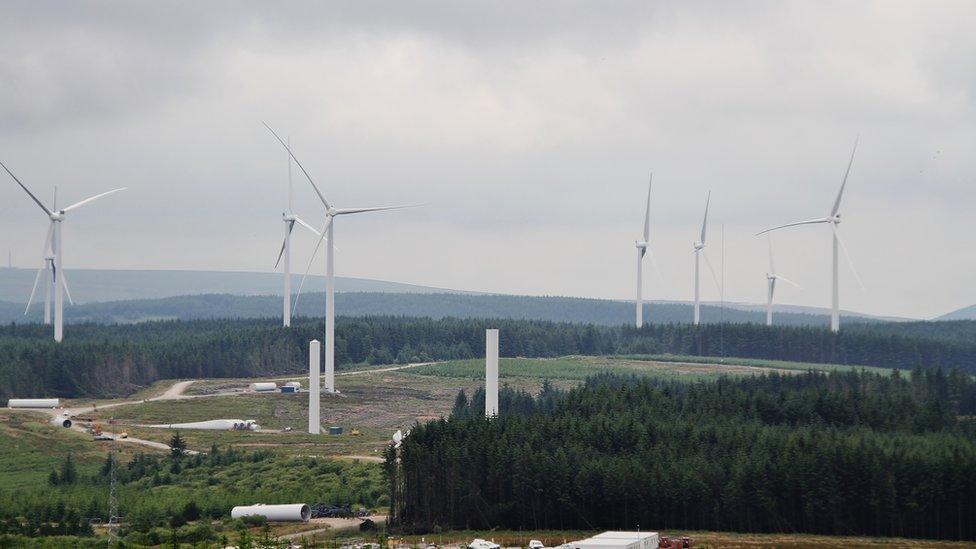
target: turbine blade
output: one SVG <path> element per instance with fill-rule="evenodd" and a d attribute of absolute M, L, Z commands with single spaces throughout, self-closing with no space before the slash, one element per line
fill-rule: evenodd
<path fill-rule="evenodd" d="M 843 240 L 840 235 L 839 231 L 835 224 L 832 223 L 831 226 L 841 248 L 858 284 L 863 291 L 865 288 L 861 278 L 855 267 L 847 248 Z"/>
<path fill-rule="evenodd" d="M 329 221 L 327 220 L 321 231 L 312 255 L 311 255 L 307 265 L 306 270 L 300 282 L 298 290 L 292 308 L 293 315 L 297 313 L 297 307 L 305 281 L 308 276 L 318 250 L 325 239 L 326 235 L 326 231 L 329 225 Z"/>
<path fill-rule="evenodd" d="M 324 205 L 327 209 L 331 209 L 331 206 L 312 179 L 301 163 L 293 153 L 287 143 L 279 137 L 277 133 L 266 123 L 262 121 L 262 123 L 273 135 L 286 150 L 291 158 L 294 160 L 310 183 Z"/>
<path fill-rule="evenodd" d="M 21 181 L 20 181 L 1 161 L 0 165 L 21 187 L 34 201 L 46 214 L 51 215 L 52 213 Z"/>
<path fill-rule="evenodd" d="M 793 281 L 784 277 L 779 275 L 775 275 L 775 279 L 777 280 L 781 280 L 790 284 L 799 289 L 803 289 L 800 285 Z"/>
<path fill-rule="evenodd" d="M 68 285 L 66 274 L 62 267 L 62 284 L 64 288 L 66 296 L 70 304 L 74 305 L 73 299 L 72 299 Z"/>
<path fill-rule="evenodd" d="M 771 237 L 767 232 L 767 237 L 769 252 L 769 269 L 770 274 L 775 275 L 775 269 L 774 264 L 773 251 L 771 241 Z"/>
<path fill-rule="evenodd" d="M 650 249 L 645 249 L 649 254 L 649 259 L 653 270 L 662 284 L 665 282 L 662 274 L 659 268 L 654 255 Z"/>
<path fill-rule="evenodd" d="M 834 203 L 830 216 L 833 217 L 838 213 L 846 183 L 850 172 L 857 148 L 859 139 L 859 135 L 856 139 L 842 183 Z"/>
<path fill-rule="evenodd" d="M 759 236 L 770 232 L 785 228 L 790 227 L 808 224 L 828 223 L 831 220 L 828 218 L 817 218 L 815 219 L 807 220 L 783 225 L 764 230 L 756 234 L 755 236 Z"/>
<path fill-rule="evenodd" d="M 706 231 L 708 212 L 710 200 L 710 192 L 709 190 L 706 201 L 706 206 L 701 230 L 700 241 L 703 245 L 705 243 Z"/>
<path fill-rule="evenodd" d="M 273 268 L 277 269 L 280 263 L 282 257 L 285 250 L 286 244 L 286 240 L 283 239 L 282 245 L 276 260 L 276 262 Z"/>
<path fill-rule="evenodd" d="M 363 208 L 349 208 L 337 209 L 335 215 L 343 215 L 367 212 L 378 211 L 402 209 L 420 207 L 425 204 L 411 204 L 409 205 L 403 205 L 379 207 Z"/>
<path fill-rule="evenodd" d="M 652 183 L 653 173 L 651 173 L 649 180 L 647 199 L 646 203 L 645 220 L 644 226 L 643 237 L 645 243 L 649 241 L 649 224 L 650 206 L 650 202 Z"/>
<path fill-rule="evenodd" d="M 42 266 L 38 270 L 34 282 L 29 298 L 25 308 L 24 315 L 27 315 L 29 310 L 39 282 L 42 272 L 44 269 L 43 263 Z"/>
<path fill-rule="evenodd" d="M 773 279 L 768 280 L 768 300 L 771 305 L 774 297 L 776 278 L 771 278 Z"/>
<path fill-rule="evenodd" d="M 701 252 L 707 266 L 711 274 L 713 281 L 720 293 L 724 298 L 724 290 L 719 282 L 718 278 L 712 265 L 704 249 L 702 249 Z"/>
<path fill-rule="evenodd" d="M 71 205 L 61 210 L 63 212 L 67 212 L 80 207 L 88 203 L 114 193 L 122 191 L 127 190 L 127 187 L 122 187 L 93 196 Z"/>
<path fill-rule="evenodd" d="M 317 236 L 321 237 L 321 233 L 315 228 L 303 220 L 295 216 L 295 222 L 307 229 Z"/>

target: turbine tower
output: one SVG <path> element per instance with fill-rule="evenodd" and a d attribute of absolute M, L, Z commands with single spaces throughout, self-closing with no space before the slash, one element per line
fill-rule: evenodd
<path fill-rule="evenodd" d="M 846 246 L 840 236 L 838 226 L 842 220 L 839 212 L 842 198 L 858 145 L 858 141 L 856 138 L 852 151 L 840 188 L 829 214 L 827 217 L 813 219 L 786 224 L 761 231 L 758 235 L 785 228 L 802 225 L 826 223 L 830 225 L 832 232 L 832 294 L 831 331 L 838 332 L 840 325 L 839 298 L 838 248 L 843 249 L 844 254 L 859 285 L 863 288 L 863 284 L 854 266 Z"/>
<path fill-rule="evenodd" d="M 328 201 L 297 158 L 293 153 L 287 143 L 278 136 L 271 127 L 265 124 L 268 129 L 287 151 L 312 186 L 326 210 L 325 215 L 326 219 L 315 248 L 299 287 L 299 292 L 296 298 L 296 304 L 305 280 L 309 273 L 314 257 L 323 241 L 327 241 L 326 258 L 326 314 L 324 390 L 329 393 L 335 393 L 334 374 L 335 370 L 334 357 L 334 326 L 335 322 L 334 305 L 334 218 L 338 216 L 377 211 L 401 209 L 416 206 L 410 205 L 358 208 L 337 208 Z"/>
<path fill-rule="evenodd" d="M 643 233 L 643 239 L 635 242 L 637 250 L 637 275 L 636 298 L 636 325 L 639 329 L 643 325 L 642 271 L 642 264 L 643 258 L 648 249 L 649 243 L 649 226 L 650 200 L 652 180 L 653 174 L 651 174 L 649 181 Z"/>
<path fill-rule="evenodd" d="M 293 213 L 293 191 L 291 161 L 292 156 L 288 155 L 288 197 L 287 210 L 281 214 L 284 224 L 284 239 L 275 264 L 275 270 L 279 264 L 283 264 L 283 327 L 290 327 L 292 315 L 291 298 L 291 266 L 290 235 L 296 223 L 310 231 L 317 236 L 322 236 L 317 230 Z"/>
<path fill-rule="evenodd" d="M 49 262 L 53 273 L 54 307 L 54 339 L 59 343 L 63 338 L 63 300 L 67 285 L 63 268 L 62 226 L 66 213 L 100 198 L 126 189 L 126 187 L 114 189 L 85 199 L 59 210 L 55 202 L 50 210 L 0 161 L 2 167 L 46 214 L 50 221 L 47 236 L 45 240 L 45 267 L 48 263 L 48 257 L 47 250 L 50 249 L 52 258 Z M 36 276 L 35 281 L 35 291 L 38 278 Z M 70 292 L 68 292 L 69 301 L 71 300 Z"/>
<path fill-rule="evenodd" d="M 700 262 L 701 256 L 704 256 L 707 265 L 712 274 L 713 279 L 716 279 L 715 274 L 710 262 L 704 251 L 706 239 L 706 233 L 708 212 L 710 201 L 710 192 L 709 190 L 706 201 L 706 206 L 700 234 L 700 239 L 693 244 L 694 247 L 693 252 L 695 257 L 694 286 L 694 325 L 700 325 Z M 717 278 L 716 285 L 718 286 Z"/>
<path fill-rule="evenodd" d="M 769 270 L 766 275 L 767 281 L 767 296 L 766 319 L 766 326 L 772 326 L 773 302 L 775 287 L 777 280 L 782 280 L 800 289 L 798 284 L 784 277 L 777 275 L 775 271 L 771 238 L 768 238 L 769 250 Z"/>

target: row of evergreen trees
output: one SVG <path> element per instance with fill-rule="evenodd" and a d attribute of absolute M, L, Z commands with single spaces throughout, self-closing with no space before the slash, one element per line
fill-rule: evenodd
<path fill-rule="evenodd" d="M 869 373 L 778 375 L 687 384 L 657 379 L 599 376 L 566 393 L 546 387 L 538 397 L 503 390 L 500 416 L 490 420 L 483 418 L 483 394 L 460 395 L 452 417 L 415 426 L 399 451 L 389 448 L 385 468 L 390 488 L 394 523 L 408 531 L 427 531 L 438 528 L 481 529 L 689 529 L 976 539 L 976 431 L 971 418 L 976 410 L 976 385 L 970 376 L 917 371 L 909 375 L 882 376 Z"/>
<path fill-rule="evenodd" d="M 650 325 L 643 328 L 602 326 L 522 320 L 438 319 L 403 317 L 338 318 L 335 357 L 338 364 L 483 357 L 485 327 L 500 328 L 502 356 L 539 357 L 649 353 L 724 356 L 906 368 L 956 368 L 976 374 L 976 343 L 873 332 L 867 327 L 833 334 L 826 329 L 810 327 L 768 327 L 752 324 Z M 220 320 L 150 322 L 130 325 L 72 325 L 65 341 L 59 344 L 49 340 L 49 328 L 37 325 L 11 325 L 0 327 L 0 400 L 15 396 L 118 396 L 164 378 L 240 377 L 305 371 L 308 341 L 321 338 L 325 328 L 320 320 L 297 320 L 289 330 L 270 320 Z"/>

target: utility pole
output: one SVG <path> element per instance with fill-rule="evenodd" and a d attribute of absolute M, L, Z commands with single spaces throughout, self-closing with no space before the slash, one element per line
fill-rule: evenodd
<path fill-rule="evenodd" d="M 115 433 L 113 433 L 113 440 L 110 446 L 110 480 L 108 530 L 108 547 L 111 549 L 117 545 L 119 541 L 117 533 L 118 522 L 119 523 L 117 494 L 116 477 L 116 470 L 117 458 L 115 450 Z M 111 422 L 114 423 L 114 415 Z"/>

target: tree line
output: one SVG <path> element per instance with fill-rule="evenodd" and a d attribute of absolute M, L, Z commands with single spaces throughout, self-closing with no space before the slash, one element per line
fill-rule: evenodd
<path fill-rule="evenodd" d="M 836 335 L 824 328 L 793 326 L 768 327 L 754 324 L 654 324 L 642 328 L 538 321 L 377 316 L 337 318 L 336 359 L 338 365 L 475 358 L 484 355 L 484 330 L 489 327 L 501 329 L 501 356 L 549 357 L 574 355 L 651 354 L 664 353 L 878 366 L 893 368 L 956 368 L 969 373 L 976 373 L 976 343 L 876 332 L 868 329 L 844 330 Z M 297 319 L 288 330 L 268 319 L 162 321 L 120 325 L 81 324 L 68 326 L 66 340 L 59 344 L 50 341 L 50 328 L 38 324 L 0 326 L 0 399 L 36 396 L 67 397 L 126 395 L 159 379 L 241 377 L 301 372 L 306 370 L 308 341 L 322 338 L 324 326 L 321 320 Z"/>
<path fill-rule="evenodd" d="M 886 376 L 862 372 L 809 373 L 687 383 L 648 378 L 601 375 L 566 393 L 546 386 L 537 398 L 509 390 L 502 391 L 500 416 L 490 420 L 483 418 L 483 390 L 470 397 L 460 394 L 451 417 L 414 426 L 400 449 L 388 448 L 384 467 L 391 499 L 392 523 L 402 530 L 417 533 L 440 529 L 522 529 L 713 530 L 919 537 L 976 540 L 976 432 L 972 417 L 976 408 L 976 383 L 958 371 L 918 370 Z"/>

